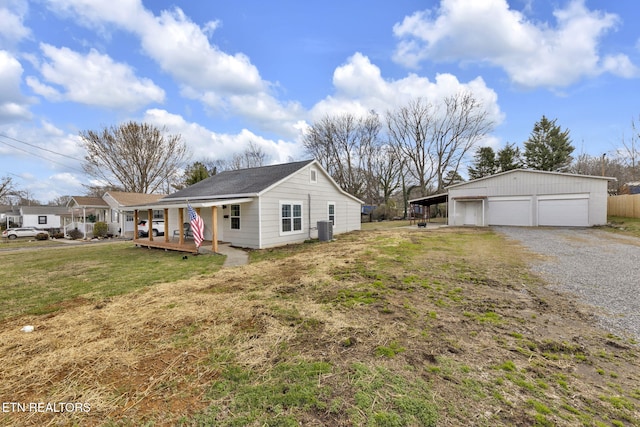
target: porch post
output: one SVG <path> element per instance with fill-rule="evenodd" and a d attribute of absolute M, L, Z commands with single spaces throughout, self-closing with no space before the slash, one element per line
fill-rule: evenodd
<path fill-rule="evenodd" d="M 212 250 L 215 254 L 216 253 L 218 252 L 217 223 L 217 206 L 212 206 Z"/>
<path fill-rule="evenodd" d="M 184 226 L 183 228 L 184 220 L 184 215 L 183 208 L 178 208 L 179 224 L 179 231 L 180 229 L 179 236 L 179 245 L 183 245 L 184 243 Z"/>
<path fill-rule="evenodd" d="M 138 229 L 138 225 L 139 213 L 138 209 L 135 209 L 134 212 L 134 234 L 133 239 L 136 240 L 139 238 Z"/>
<path fill-rule="evenodd" d="M 84 240 L 88 239 L 87 238 L 87 232 L 86 215 L 86 207 L 83 207 L 83 222 Z"/>
<path fill-rule="evenodd" d="M 148 238 L 150 242 L 153 241 L 153 235 L 152 231 L 153 227 L 153 211 L 152 209 L 148 209 L 148 217 L 147 224 L 148 234 Z"/>
<path fill-rule="evenodd" d="M 165 242 L 169 242 L 169 231 L 168 212 L 168 208 L 165 208 L 164 211 L 164 235 L 165 239 L 164 240 Z"/>

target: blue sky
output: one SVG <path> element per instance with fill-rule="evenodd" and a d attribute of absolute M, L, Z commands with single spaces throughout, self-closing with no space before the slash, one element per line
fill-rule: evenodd
<path fill-rule="evenodd" d="M 313 2 L 240 0 L 233 2 L 142 0 L 0 0 L 0 176 L 11 176 L 17 187 L 43 203 L 63 195 L 84 195 L 82 184 L 93 184 L 81 171 L 82 148 L 78 132 L 99 129 L 131 120 L 148 122 L 182 135 L 194 159 L 227 159 L 253 142 L 263 148 L 274 162 L 306 158 L 300 141 L 303 129 L 326 114 L 363 113 L 372 109 L 384 114 L 418 96 L 434 101 L 462 90 L 471 90 L 486 106 L 497 127 L 484 144 L 499 149 L 507 143 L 522 144 L 543 114 L 570 132 L 576 151 L 598 156 L 615 150 L 631 132 L 631 119 L 640 117 L 640 30 L 632 20 L 640 15 L 640 4 L 630 0 L 516 0 L 366 1 L 362 0 Z"/>

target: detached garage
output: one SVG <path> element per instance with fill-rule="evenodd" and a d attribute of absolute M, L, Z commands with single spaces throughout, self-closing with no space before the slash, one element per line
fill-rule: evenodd
<path fill-rule="evenodd" d="M 448 187 L 448 225 L 474 225 L 478 226 L 495 225 L 526 226 L 578 226 L 582 227 L 607 224 L 607 194 L 608 181 L 613 178 L 518 169 L 463 183 Z"/>

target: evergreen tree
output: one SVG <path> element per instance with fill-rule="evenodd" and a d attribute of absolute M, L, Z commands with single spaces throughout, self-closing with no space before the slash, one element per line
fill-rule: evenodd
<path fill-rule="evenodd" d="M 497 172 L 496 158 L 494 150 L 490 147 L 481 147 L 477 149 L 472 166 L 468 167 L 469 179 L 476 179 L 491 175 Z"/>
<path fill-rule="evenodd" d="M 515 144 L 511 144 L 507 143 L 505 147 L 499 150 L 498 151 L 496 157 L 496 164 L 498 172 L 504 172 L 520 168 L 523 166 L 520 149 Z"/>
<path fill-rule="evenodd" d="M 571 155 L 575 148 L 571 144 L 569 136 L 569 130 L 562 131 L 560 126 L 556 125 L 557 119 L 549 120 L 543 115 L 541 120 L 535 124 L 532 132 L 527 142 L 524 143 L 525 150 L 524 155 L 527 167 L 535 170 L 554 171 L 566 171 L 569 167 L 572 161 Z"/>
<path fill-rule="evenodd" d="M 210 170 L 205 166 L 205 164 L 199 161 L 197 161 L 192 164 L 186 167 L 184 175 L 184 182 L 185 186 L 190 186 L 209 177 L 215 173 L 212 174 Z"/>
<path fill-rule="evenodd" d="M 443 179 L 445 188 L 446 187 L 457 183 L 464 182 L 464 180 L 462 176 L 456 171 L 452 169 L 448 171 L 447 172 Z"/>

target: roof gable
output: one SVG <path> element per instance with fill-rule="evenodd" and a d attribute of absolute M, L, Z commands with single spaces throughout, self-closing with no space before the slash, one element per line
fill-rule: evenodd
<path fill-rule="evenodd" d="M 150 194 L 129 192 L 113 191 L 109 191 L 104 194 L 103 198 L 108 197 L 114 201 L 120 206 L 128 206 L 135 205 L 143 203 L 152 203 L 156 202 L 166 196 L 163 194 Z"/>
<path fill-rule="evenodd" d="M 67 206 L 74 207 L 110 207 L 102 198 L 98 197 L 73 196 L 68 203 Z"/>
<path fill-rule="evenodd" d="M 245 196 L 255 196 L 266 189 L 283 180 L 297 171 L 314 161 L 313 159 L 304 161 L 245 169 L 226 171 L 217 174 L 167 196 L 162 200 L 175 200 L 198 199 Z"/>

